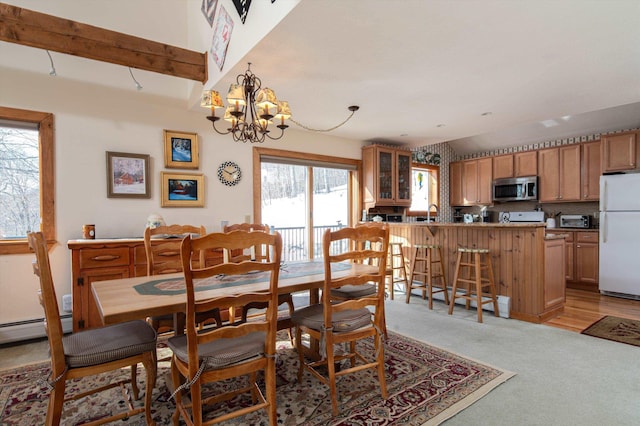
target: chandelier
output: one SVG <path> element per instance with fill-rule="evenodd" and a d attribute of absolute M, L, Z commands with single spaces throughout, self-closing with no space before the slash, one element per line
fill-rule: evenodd
<path fill-rule="evenodd" d="M 222 118 L 231 124 L 227 131 L 221 131 L 216 127 L 216 123 L 221 117 L 216 114 L 216 110 L 225 108 L 218 91 L 212 90 L 204 90 L 200 106 L 210 108 L 212 114 L 206 118 L 212 122 L 215 131 L 221 135 L 231 134 L 235 142 L 263 143 L 267 137 L 273 140 L 280 139 L 284 134 L 284 130 L 290 127 L 283 122 L 291 117 L 291 111 L 287 101 L 278 101 L 274 91 L 269 88 L 262 88 L 261 80 L 250 70 L 250 62 L 247 71 L 243 74 L 238 75 L 235 84 L 231 84 L 227 96 L 228 105 Z M 272 119 L 276 120 L 280 133 L 277 137 L 271 136 Z"/>
<path fill-rule="evenodd" d="M 307 130 L 318 132 L 326 132 L 331 131 L 345 124 L 360 107 L 352 106 L 348 107 L 351 114 L 341 123 L 328 129 L 313 129 L 299 123 L 291 118 L 291 111 L 287 101 L 278 101 L 274 91 L 269 88 L 262 88 L 262 82 L 250 69 L 251 63 L 248 63 L 248 68 L 246 72 L 237 76 L 235 84 L 231 84 L 227 96 L 228 105 L 225 109 L 219 92 L 212 90 L 204 90 L 201 99 L 201 106 L 210 109 L 211 114 L 206 118 L 212 122 L 213 128 L 216 132 L 223 135 L 231 134 L 235 142 L 263 143 L 268 138 L 274 140 L 280 139 L 289 126 L 285 124 L 285 120 L 290 120 L 295 124 Z M 224 131 L 219 130 L 215 124 L 222 118 L 229 123 L 229 127 Z M 281 132 L 276 136 L 271 136 L 271 130 L 275 125 Z M 216 112 L 224 109 L 224 115 L 220 111 L 217 116 Z"/>

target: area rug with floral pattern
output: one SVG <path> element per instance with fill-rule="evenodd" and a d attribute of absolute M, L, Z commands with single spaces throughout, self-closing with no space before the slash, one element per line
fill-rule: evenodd
<path fill-rule="evenodd" d="M 385 344 L 386 377 L 389 396 L 386 401 L 381 397 L 376 374 L 372 369 L 341 377 L 337 384 L 339 396 L 339 416 L 332 417 L 328 388 L 306 372 L 300 384 L 296 379 L 298 364 L 297 354 L 283 332 L 278 334 L 277 382 L 277 397 L 278 425 L 410 425 L 439 424 L 475 402 L 514 374 L 391 332 Z M 40 363 L 0 372 L 0 425 L 44 424 L 48 400 L 48 390 L 39 379 L 49 377 L 49 363 Z M 118 388 L 64 404 L 62 425 L 80 425 L 101 417 L 113 409 L 118 410 L 123 398 Z M 153 397 L 153 416 L 158 425 L 169 425 L 175 408 L 167 384 L 170 380 L 170 362 L 158 362 L 158 378 Z M 128 368 L 115 372 L 68 382 L 67 393 L 81 392 L 98 384 L 116 381 L 129 376 Z M 266 413 L 259 411 L 225 424 L 250 425 L 268 425 Z M 240 396 L 219 407 L 214 407 L 204 415 L 210 415 L 250 403 L 250 396 Z M 233 380 L 207 387 L 207 392 L 213 393 L 222 388 L 227 389 L 239 383 Z M 158 358 L 162 359 L 170 353 L 163 338 L 158 345 Z M 374 354 L 373 340 L 359 343 L 365 353 Z M 126 420 L 123 424 L 144 424 L 143 414 Z M 144 369 L 140 366 L 138 380 L 144 393 Z M 142 398 L 136 402 L 142 404 Z"/>

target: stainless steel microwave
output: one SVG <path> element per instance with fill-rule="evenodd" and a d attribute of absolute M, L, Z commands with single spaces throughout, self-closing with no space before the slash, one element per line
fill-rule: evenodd
<path fill-rule="evenodd" d="M 506 201 L 518 201 L 537 200 L 538 198 L 537 190 L 538 178 L 537 176 L 528 176 L 530 177 L 507 178 L 494 180 L 492 186 L 493 201 L 503 202 Z"/>

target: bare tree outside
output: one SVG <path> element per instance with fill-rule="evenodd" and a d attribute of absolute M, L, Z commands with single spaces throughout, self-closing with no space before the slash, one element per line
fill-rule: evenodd
<path fill-rule="evenodd" d="M 25 238 L 28 232 L 40 229 L 40 184 L 39 161 L 39 144 L 38 131 L 34 130 L 12 127 L 0 124 L 0 238 L 7 239 Z"/>
<path fill-rule="evenodd" d="M 303 165 L 261 162 L 262 180 L 261 220 L 282 234 L 283 242 L 283 260 L 288 261 L 299 261 L 312 257 L 317 258 L 322 256 L 322 235 L 327 228 L 334 230 L 349 224 L 349 201 L 348 194 L 349 174 L 348 170 Z M 312 221 L 309 220 L 309 204 L 313 200 Z M 312 222 L 313 229 L 309 230 Z"/>

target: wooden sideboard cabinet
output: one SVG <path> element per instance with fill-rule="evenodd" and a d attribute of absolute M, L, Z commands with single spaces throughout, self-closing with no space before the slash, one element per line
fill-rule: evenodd
<path fill-rule="evenodd" d="M 69 240 L 67 244 L 71 251 L 72 273 L 72 290 L 73 304 L 72 315 L 74 332 L 103 325 L 92 293 L 92 282 L 146 275 L 146 256 L 144 248 L 144 242 L 142 238 L 134 238 L 132 239 Z M 223 253 L 219 250 L 206 252 L 205 261 L 208 266 L 223 262 Z"/>

